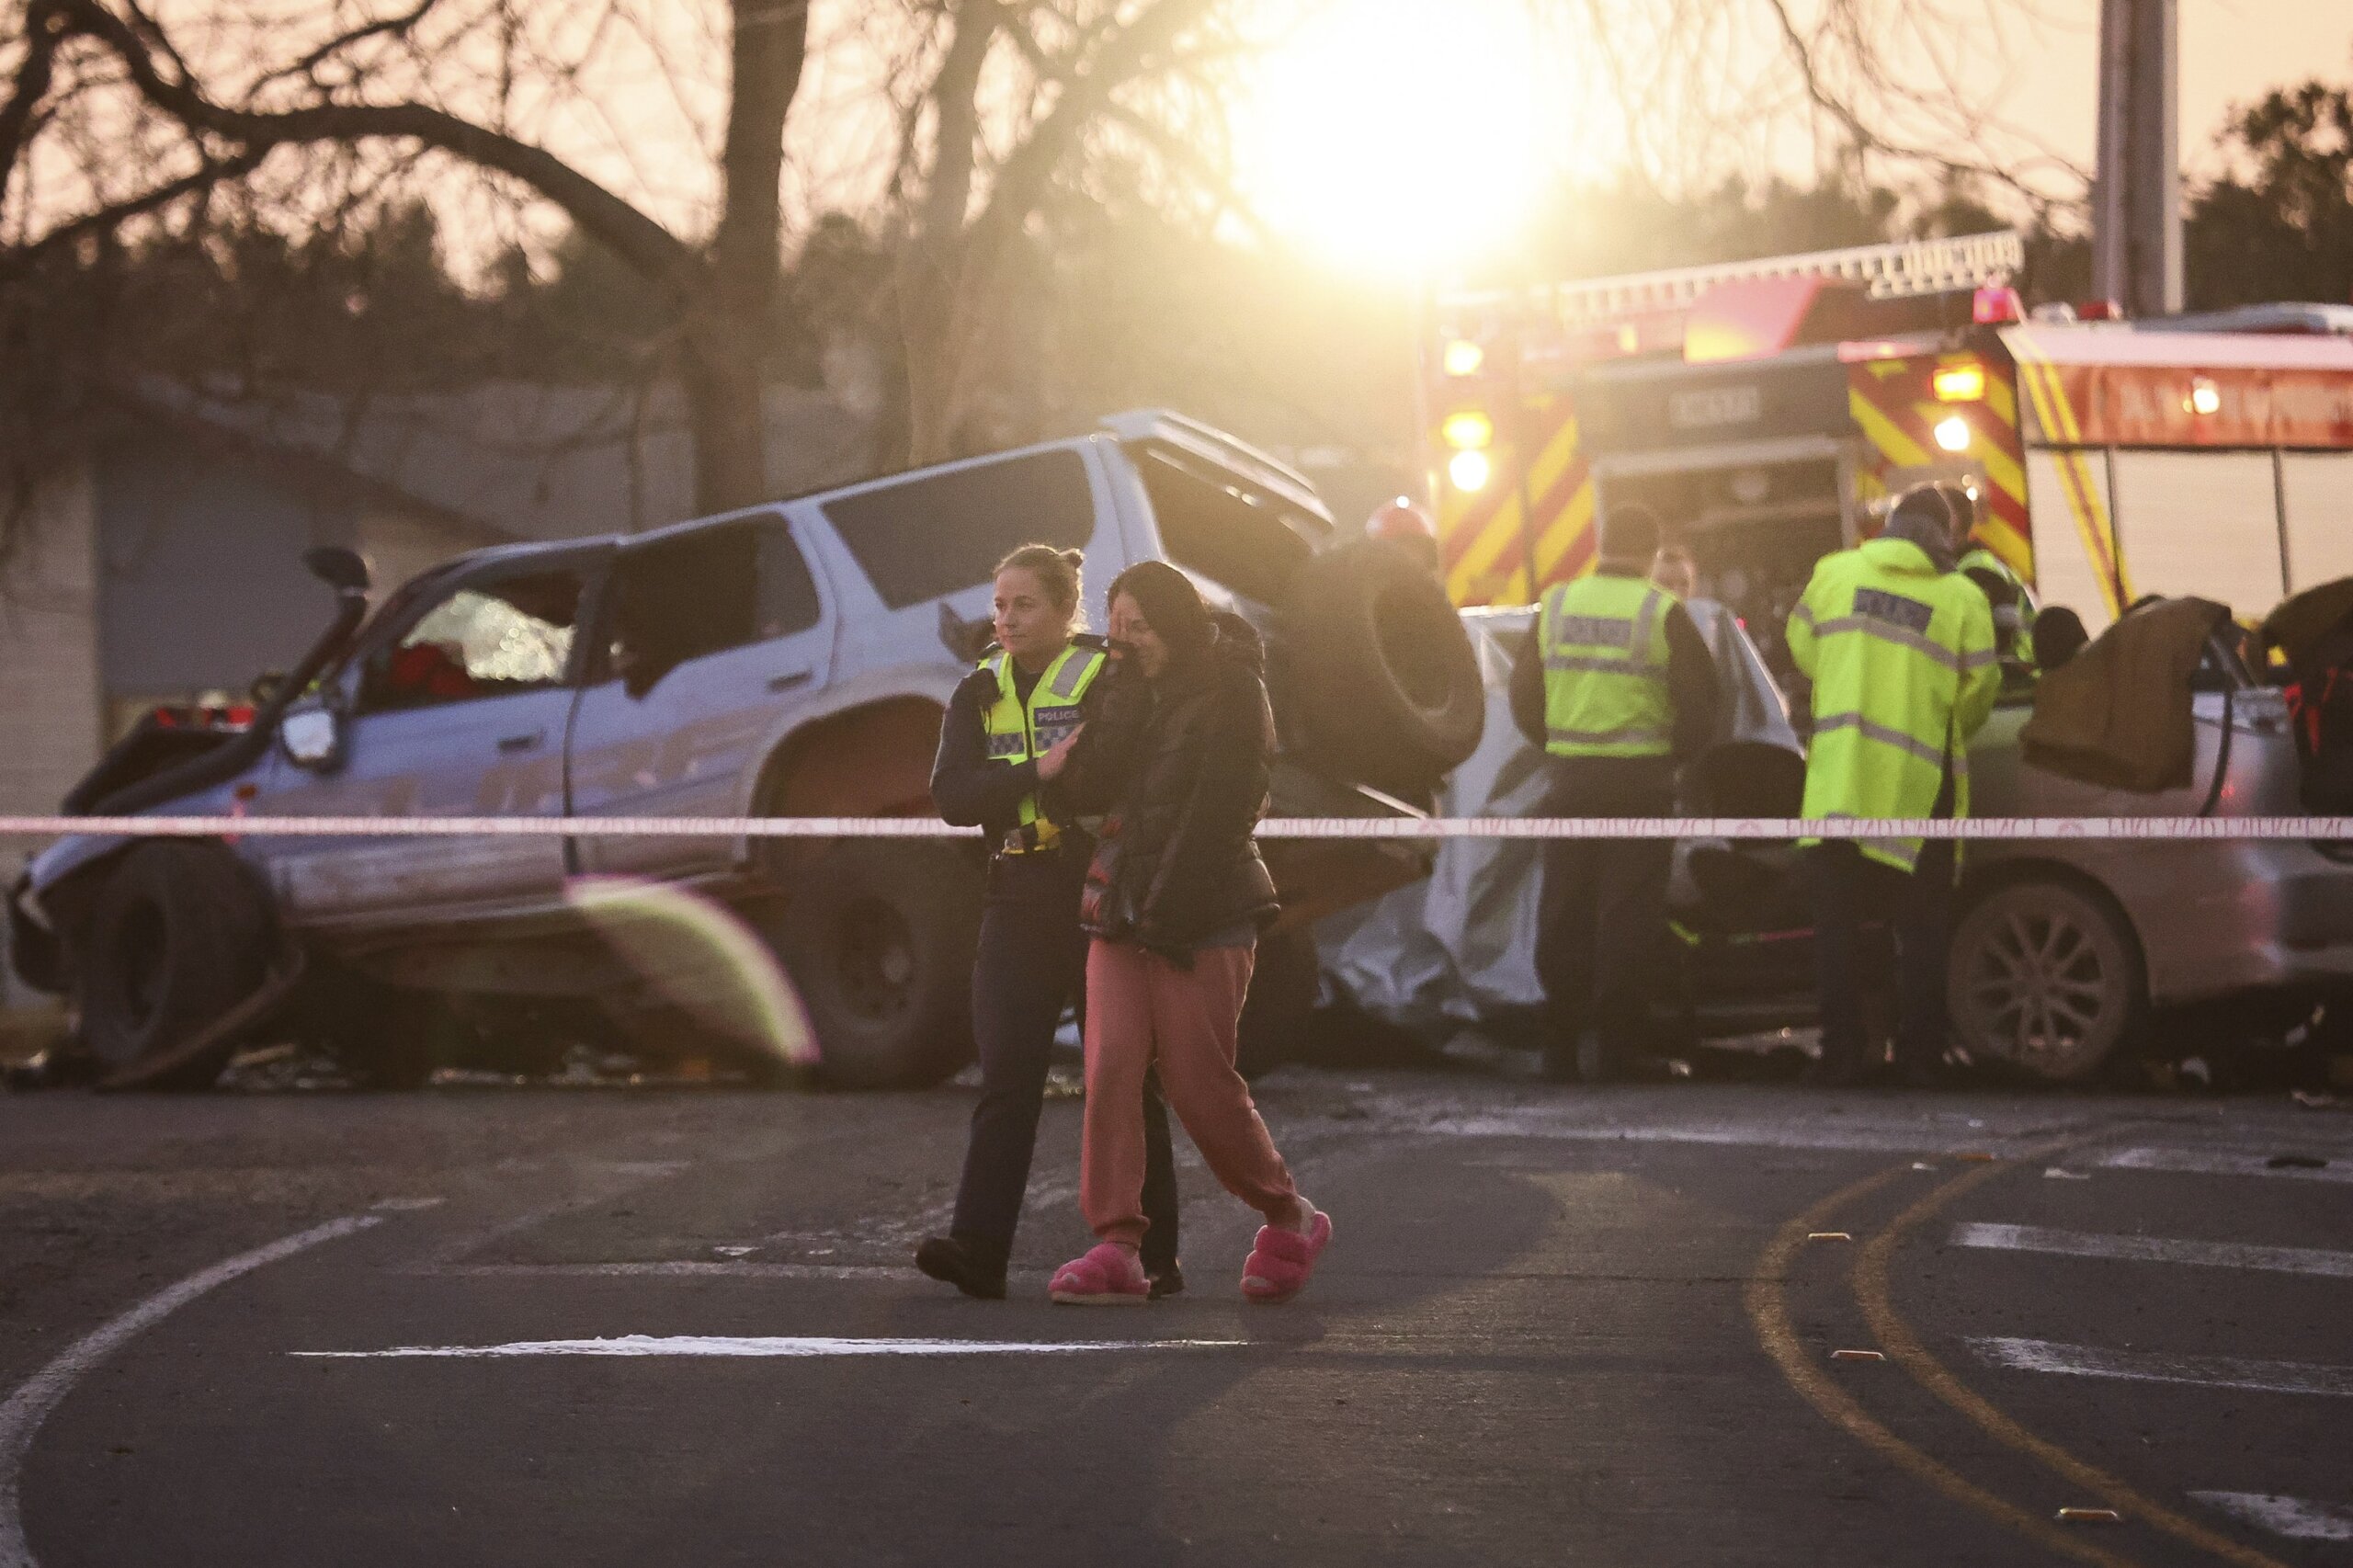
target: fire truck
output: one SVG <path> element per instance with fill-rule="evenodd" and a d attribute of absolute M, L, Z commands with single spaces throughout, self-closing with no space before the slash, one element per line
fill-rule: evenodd
<path fill-rule="evenodd" d="M 1591 567 L 1598 511 L 1637 498 L 1653 507 L 1695 559 L 1700 589 L 1740 613 L 1768 652 L 1818 557 L 1871 534 L 1886 497 L 1923 479 L 1957 479 L 1977 494 L 1981 540 L 2033 585 L 2041 603 L 2071 605 L 2095 633 L 2143 595 L 2191 593 L 2226 602 L 2251 621 L 2292 592 L 2353 573 L 2353 306 L 2283 305 L 2129 322 L 2105 303 L 2025 308 L 2013 285 L 2024 259 L 2019 236 L 2003 231 L 1502 291 L 1441 293 L 1423 347 L 1426 454 L 1449 596 L 1461 606 L 1520 603 Z"/>

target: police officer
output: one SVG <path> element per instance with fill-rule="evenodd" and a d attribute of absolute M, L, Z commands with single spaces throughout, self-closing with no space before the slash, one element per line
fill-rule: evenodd
<path fill-rule="evenodd" d="M 1029 544 L 1008 555 L 995 575 L 994 622 L 997 642 L 949 699 L 931 783 L 935 803 L 947 823 L 983 827 L 992 850 L 973 982 L 972 1013 L 983 1081 L 949 1233 L 924 1240 L 915 1253 L 919 1269 L 974 1297 L 1001 1299 L 1032 1156 L 1053 1039 L 1063 1010 L 1081 993 L 1088 942 L 1078 923 L 1079 900 L 1093 846 L 1087 834 L 1041 807 L 1040 790 L 1060 776 L 1108 663 L 1102 639 L 1074 633 L 1080 605 L 1080 552 Z M 1176 1259 L 1176 1191 L 1166 1111 L 1154 1080 L 1147 1079 L 1143 1263 L 1154 1298 L 1183 1289 Z"/>
<path fill-rule="evenodd" d="M 1536 624 L 1514 670 L 1512 698 L 1518 727 L 1549 756 L 1548 815 L 1653 817 L 1672 814 L 1677 761 L 1708 743 L 1716 722 L 1717 677 L 1708 647 L 1678 597 L 1647 579 L 1662 534 L 1656 516 L 1638 505 L 1612 506 L 1599 525 L 1599 559 L 1593 574 L 1550 588 L 1540 601 Z M 1623 1074 L 1646 1045 L 1665 932 L 1665 898 L 1673 849 L 1671 839 L 1548 840 L 1544 848 L 1536 961 L 1549 1015 L 1548 1074 L 1600 1081 Z"/>
<path fill-rule="evenodd" d="M 1918 818 L 1967 816 L 1969 740 L 1993 710 L 2001 682 L 1991 612 L 1984 594 L 1953 569 L 1971 521 L 1944 487 L 1921 486 L 1899 498 L 1880 537 L 1822 559 L 1788 624 L 1789 647 L 1800 671 L 1812 682 L 1813 729 L 1802 811 L 1807 817 Z M 1812 848 L 1822 1028 L 1817 1081 L 1852 1083 L 1874 1069 L 1866 1038 L 1861 927 L 1868 918 L 1891 924 L 1898 949 L 1897 1066 L 1906 1081 L 1924 1085 L 1938 1077 L 1945 1048 L 1947 942 L 1956 856 L 1952 840 L 1818 841 Z"/>

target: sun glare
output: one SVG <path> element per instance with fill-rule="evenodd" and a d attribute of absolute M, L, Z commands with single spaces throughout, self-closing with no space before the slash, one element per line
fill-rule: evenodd
<path fill-rule="evenodd" d="M 1246 184 L 1273 228 L 1356 270 L 1400 278 L 1463 262 L 1507 239 L 1528 215 L 1540 178 L 1535 41 L 1521 0 L 1328 0 L 1262 66 L 1244 123 L 1240 151 Z"/>

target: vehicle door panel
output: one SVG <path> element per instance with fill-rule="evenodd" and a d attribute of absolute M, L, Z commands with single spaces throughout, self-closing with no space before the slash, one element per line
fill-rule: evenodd
<path fill-rule="evenodd" d="M 332 770 L 312 773 L 279 758 L 270 789 L 255 805 L 275 815 L 559 817 L 564 809 L 563 745 L 575 699 L 574 629 L 588 586 L 583 562 L 539 559 L 522 566 L 495 564 L 454 577 L 445 590 L 369 642 L 341 678 L 345 711 L 342 757 Z M 560 835 L 285 839 L 269 858 L 270 877 L 289 917 L 308 925 L 397 925 L 527 912 L 560 905 L 567 863 Z"/>
<path fill-rule="evenodd" d="M 609 614 L 598 621 L 607 665 L 584 691 L 572 732 L 569 794 L 575 815 L 724 817 L 745 811 L 767 749 L 830 678 L 835 622 L 831 601 L 783 515 L 772 514 L 646 540 L 624 550 L 617 562 Z M 741 854 L 739 838 L 630 836 L 579 839 L 575 859 L 585 871 L 667 878 L 722 872 Z M 683 624 L 690 642 L 648 655 L 673 630 L 648 621 Z M 631 678 L 640 658 L 657 660 L 655 679 Z"/>

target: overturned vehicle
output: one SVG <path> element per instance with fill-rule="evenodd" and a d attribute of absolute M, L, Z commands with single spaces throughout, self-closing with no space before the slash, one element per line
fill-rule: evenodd
<path fill-rule="evenodd" d="M 2296 841 L 2052 839 L 1970 844 L 1954 909 L 1948 988 L 1953 1042 L 1969 1062 L 2044 1082 L 2090 1079 L 2168 1024 L 2188 1024 L 2211 1043 L 2279 1034 L 2353 1002 L 2353 845 Z M 2317 804 L 2314 787 L 2353 768 L 2316 745 L 2312 697 L 2274 685 L 2222 605 L 2188 598 L 2143 602 L 2058 668 L 2010 671 L 2001 705 L 1970 748 L 1974 811 L 1989 817 L 2291 816 Z M 1543 1026 L 1534 962 L 1539 846 L 1530 841 L 1455 841 L 1442 848 L 1432 878 L 1326 926 L 1326 960 L 1349 1005 L 1430 1040 L 1465 1026 L 1534 1040 Z M 1812 916 L 1798 849 L 1784 844 L 1706 839 L 1678 843 L 1663 952 L 1674 983 L 1659 1005 L 1658 1039 L 1683 1045 L 1812 1025 L 1814 1017 Z M 1803 745 L 1788 704 L 1741 621 L 1714 602 L 1692 602 L 1728 698 L 1720 741 L 1684 772 L 1682 809 L 1689 815 L 1795 817 L 1802 793 Z M 1452 780 L 1443 808 L 1449 815 L 1535 815 L 1544 797 L 1543 758 L 1510 722 L 1507 675 L 1532 617 L 1529 610 L 1468 610 L 1489 694 L 1487 739 Z M 2265 629 L 2294 663 L 2324 662 L 2353 646 L 2318 632 L 2353 614 L 2353 584 L 2283 605 Z"/>
<path fill-rule="evenodd" d="M 1076 438 L 882 478 L 646 534 L 479 551 L 425 572 L 371 608 L 366 564 L 347 551 L 314 551 L 308 563 L 337 597 L 334 622 L 293 674 L 238 722 L 158 712 L 121 741 L 63 802 L 68 814 L 271 817 L 929 817 L 928 774 L 945 703 L 984 644 L 994 563 L 1025 541 L 1084 548 L 1097 624 L 1105 584 L 1135 561 L 1167 559 L 1266 635 L 1280 749 L 1274 810 L 1324 815 L 1411 814 L 1480 742 L 1485 711 L 1472 647 L 1435 579 L 1402 547 L 1341 537 L 1309 480 L 1228 436 L 1166 413 L 1136 412 Z M 779 963 L 813 1030 L 824 1080 L 843 1086 L 917 1086 L 950 1074 L 970 1056 L 970 979 L 982 892 L 982 848 L 972 841 L 576 835 L 403 836 L 69 836 L 40 854 L 8 898 L 13 960 L 28 984 L 70 997 L 77 1049 L 94 1074 L 119 1086 L 208 1085 L 238 1045 L 268 1028 L 333 1049 L 370 1082 L 413 1084 L 470 1043 L 495 1039 L 506 1056 L 588 1038 L 641 1051 L 731 1050 L 755 1072 L 772 1062 L 764 1041 L 716 1039 L 671 965 L 631 962 L 576 896 L 585 879 L 689 893 Z M 1310 923 L 1423 875 L 1427 857 L 1398 844 L 1269 846 L 1286 914 L 1266 939 L 1245 1043 L 1262 1057 L 1314 1003 L 1317 969 Z"/>

